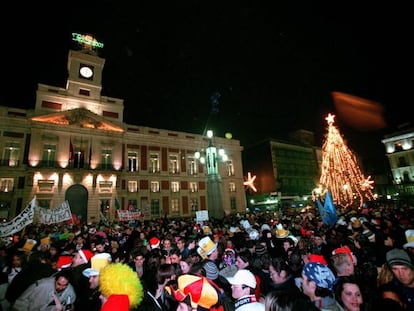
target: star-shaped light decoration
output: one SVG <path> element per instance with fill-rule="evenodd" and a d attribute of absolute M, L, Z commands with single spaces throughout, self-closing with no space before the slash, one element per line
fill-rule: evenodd
<path fill-rule="evenodd" d="M 333 124 L 334 122 L 335 115 L 332 115 L 330 112 L 327 117 L 325 119 L 329 125 Z"/>
<path fill-rule="evenodd" d="M 244 181 L 244 185 L 246 186 L 255 192 L 257 192 L 257 188 L 255 187 L 254 182 L 256 178 L 256 175 L 253 176 L 252 177 L 250 172 L 248 172 L 248 176 L 246 181 Z"/>
<path fill-rule="evenodd" d="M 371 181 L 371 176 L 367 176 L 369 177 L 367 178 L 366 179 L 362 181 L 361 185 L 361 189 L 365 191 L 369 189 L 373 189 L 373 185 L 371 185 L 375 182 L 372 180 Z"/>

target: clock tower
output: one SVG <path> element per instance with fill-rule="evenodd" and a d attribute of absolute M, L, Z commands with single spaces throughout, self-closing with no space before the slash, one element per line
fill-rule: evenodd
<path fill-rule="evenodd" d="M 66 88 L 68 92 L 68 95 L 76 97 L 82 97 L 86 96 L 92 100 L 100 100 L 102 87 L 102 71 L 106 60 L 97 56 L 96 48 L 104 46 L 91 36 L 73 33 L 73 40 L 78 42 L 81 49 L 76 51 L 72 50 L 69 51 L 68 62 L 67 66 L 69 75 L 67 80 L 67 84 Z"/>

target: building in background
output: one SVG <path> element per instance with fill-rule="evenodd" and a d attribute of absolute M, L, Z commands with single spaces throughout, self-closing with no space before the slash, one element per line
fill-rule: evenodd
<path fill-rule="evenodd" d="M 251 174 L 256 176 L 255 184 L 258 191 L 254 193 L 250 191 L 247 195 L 247 202 L 250 209 L 271 210 L 283 207 L 301 207 L 312 202 L 312 190 L 317 187 L 320 173 L 321 155 L 321 147 L 314 147 L 314 140 L 313 133 L 305 130 L 300 130 L 291 134 L 290 140 L 285 140 L 271 139 L 265 140 L 245 149 L 243 153 L 243 165 L 245 172 L 251 172 Z"/>
<path fill-rule="evenodd" d="M 0 171 L 0 217 L 10 220 L 23 210 L 35 195 L 41 208 L 55 208 L 67 199 L 73 213 L 82 221 L 98 221 L 103 217 L 112 220 L 116 217 L 116 209 L 127 209 L 139 212 L 143 220 L 158 217 L 194 217 L 196 211 L 208 209 L 205 167 L 195 158 L 194 153 L 208 146 L 208 138 L 201 135 L 132 125 L 123 123 L 124 108 L 122 99 L 101 96 L 102 76 L 105 60 L 97 55 L 96 49 L 101 44 L 91 37 L 75 34 L 83 49 L 69 51 L 67 67 L 68 73 L 66 88 L 38 84 L 34 111 L 0 106 L 0 148 L 1 152 Z M 225 149 L 229 159 L 219 165 L 222 189 L 222 208 L 227 213 L 245 212 L 246 204 L 241 156 L 242 148 L 238 140 L 215 137 L 215 143 Z"/>
<path fill-rule="evenodd" d="M 392 185 L 388 185 L 382 192 L 386 199 L 393 200 L 404 200 L 413 203 L 414 201 L 414 127 L 409 124 L 402 124 L 398 130 L 389 134 L 385 135 L 383 141 L 391 172 L 391 178 Z"/>

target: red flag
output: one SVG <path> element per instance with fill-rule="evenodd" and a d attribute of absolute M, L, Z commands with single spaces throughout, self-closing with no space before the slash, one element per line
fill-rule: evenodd
<path fill-rule="evenodd" d="M 70 145 L 69 156 L 69 160 L 74 160 L 74 152 L 73 145 L 70 139 Z"/>

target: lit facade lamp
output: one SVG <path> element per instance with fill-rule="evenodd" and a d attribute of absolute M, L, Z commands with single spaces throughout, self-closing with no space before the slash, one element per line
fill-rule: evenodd
<path fill-rule="evenodd" d="M 228 157 L 223 148 L 217 149 L 213 142 L 213 131 L 208 129 L 207 134 L 209 141 L 208 147 L 205 150 L 205 155 L 202 155 L 200 151 L 195 152 L 195 158 L 199 160 L 201 164 L 205 165 L 206 169 L 207 204 L 209 216 L 218 219 L 222 219 L 224 216 L 223 193 L 221 177 L 219 171 L 219 163 L 228 160 Z"/>

